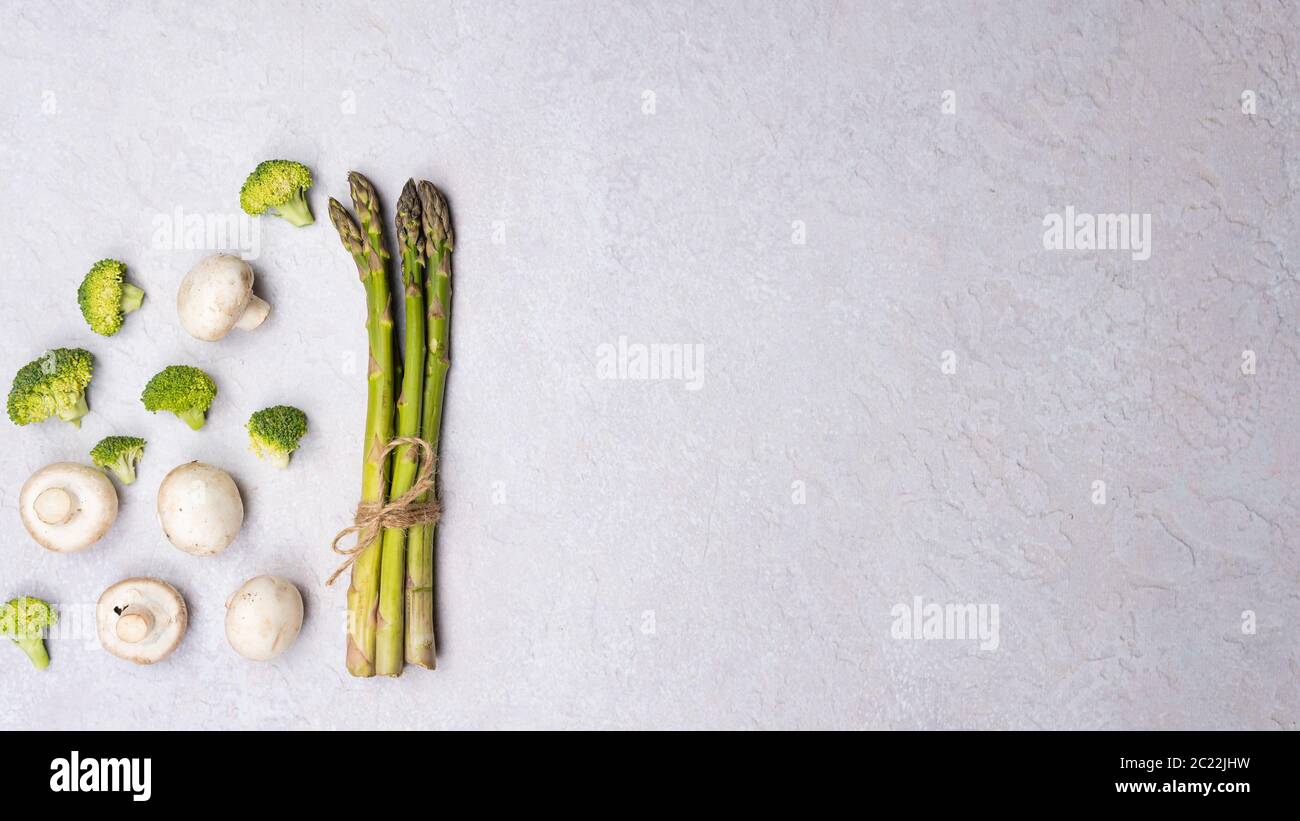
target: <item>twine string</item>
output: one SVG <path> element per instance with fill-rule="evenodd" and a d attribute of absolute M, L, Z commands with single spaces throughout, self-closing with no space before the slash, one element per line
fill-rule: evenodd
<path fill-rule="evenodd" d="M 380 453 L 381 464 L 397 447 L 410 446 L 420 449 L 419 467 L 415 481 L 408 490 L 395 499 L 385 502 L 362 502 L 357 505 L 353 524 L 340 531 L 333 539 L 331 550 L 346 558 L 325 582 L 330 587 L 338 577 L 354 563 L 361 552 L 374 543 L 385 529 L 406 529 L 414 526 L 434 524 L 440 519 L 441 507 L 436 501 L 419 499 L 427 492 L 432 496 L 436 455 L 430 442 L 418 437 L 399 437 L 391 440 Z M 342 547 L 339 543 L 355 533 L 355 541 L 351 547 Z"/>

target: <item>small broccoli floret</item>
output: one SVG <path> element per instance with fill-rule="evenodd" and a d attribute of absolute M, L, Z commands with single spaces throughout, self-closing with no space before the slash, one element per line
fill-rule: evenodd
<path fill-rule="evenodd" d="M 305 413 L 294 407 L 281 405 L 267 408 L 253 413 L 247 425 L 251 448 L 258 456 L 269 461 L 278 468 L 288 467 L 291 453 L 298 448 L 300 439 L 307 433 L 307 419 Z"/>
<path fill-rule="evenodd" d="M 208 375 L 196 367 L 180 365 L 173 365 L 165 368 L 153 377 L 144 388 L 141 399 L 146 409 L 151 412 L 168 411 L 179 417 L 194 430 L 202 428 L 207 420 L 205 415 L 217 393 L 216 385 Z"/>
<path fill-rule="evenodd" d="M 87 322 L 93 331 L 104 336 L 112 336 L 120 330 L 124 315 L 138 309 L 141 305 L 145 293 L 139 288 L 123 281 L 126 269 L 125 263 L 112 259 L 104 259 L 95 263 L 82 281 L 78 289 L 78 303 Z"/>
<path fill-rule="evenodd" d="M 42 421 L 55 416 L 80 428 L 80 419 L 88 412 L 85 391 L 93 375 L 93 359 L 90 353 L 82 349 L 57 348 L 47 352 L 39 358 L 22 367 L 15 376 L 7 402 L 8 415 L 13 422 L 20 426 Z"/>
<path fill-rule="evenodd" d="M 313 223 L 314 219 L 305 196 L 313 181 L 310 170 L 304 164 L 287 160 L 270 160 L 261 162 L 247 178 L 240 191 L 240 203 L 243 210 L 254 217 L 268 212 L 282 217 L 295 226 L 302 227 Z"/>
<path fill-rule="evenodd" d="M 144 453 L 146 442 L 143 438 L 128 436 L 110 436 L 103 439 L 91 449 L 90 455 L 94 464 L 104 469 L 112 471 L 124 485 L 132 484 L 136 479 L 135 465 Z"/>
<path fill-rule="evenodd" d="M 26 653 L 37 669 L 46 669 L 49 665 L 49 658 L 43 638 L 43 631 L 57 622 L 57 613 L 48 602 L 32 597 L 24 596 L 11 600 L 0 607 L 0 635 L 8 636 Z"/>

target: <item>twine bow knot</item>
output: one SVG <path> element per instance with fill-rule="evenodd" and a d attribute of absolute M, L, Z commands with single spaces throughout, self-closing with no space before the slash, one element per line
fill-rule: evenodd
<path fill-rule="evenodd" d="M 426 440 L 416 437 L 399 437 L 391 440 L 385 447 L 379 457 L 381 462 L 398 447 L 407 446 L 417 447 L 421 452 L 420 464 L 414 484 L 397 498 L 386 502 L 361 502 L 357 506 L 353 524 L 337 533 L 330 549 L 346 558 L 327 580 L 326 585 L 331 586 L 340 575 L 354 563 L 359 553 L 376 541 L 384 529 L 406 529 L 414 526 L 434 524 L 440 519 L 441 509 L 437 502 L 419 497 L 433 491 L 435 454 L 432 445 Z M 340 542 L 355 533 L 355 543 L 350 547 L 340 547 Z"/>

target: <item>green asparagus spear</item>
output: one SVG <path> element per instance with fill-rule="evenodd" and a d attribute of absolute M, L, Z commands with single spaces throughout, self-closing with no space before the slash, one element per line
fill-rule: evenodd
<path fill-rule="evenodd" d="M 421 436 L 430 442 L 434 453 L 438 451 L 447 372 L 450 365 L 448 345 L 451 302 L 450 275 L 454 240 L 447 203 L 441 192 L 426 180 L 418 186 L 427 263 L 425 277 L 428 317 L 423 400 L 421 418 Z M 430 669 L 435 667 L 435 650 L 433 583 L 433 553 L 435 525 L 412 527 L 408 537 L 407 572 L 407 625 L 405 647 L 406 661 Z"/>
<path fill-rule="evenodd" d="M 331 198 L 329 206 L 330 217 L 345 247 L 353 257 L 366 291 L 369 350 L 367 407 L 363 454 L 361 499 L 363 503 L 384 503 L 387 484 L 387 458 L 381 455 L 392 436 L 394 373 L 391 298 L 387 275 L 388 252 L 384 244 L 377 197 L 373 187 L 365 177 L 354 172 L 349 174 L 350 189 L 358 220 L 354 220 L 340 203 Z M 347 597 L 349 619 L 346 667 L 353 676 L 374 676 L 381 545 L 376 539 L 356 556 Z"/>
<path fill-rule="evenodd" d="M 396 224 L 399 250 L 401 254 L 405 313 L 405 336 L 401 390 L 396 403 L 397 417 L 396 437 L 412 437 L 420 435 L 422 391 L 424 376 L 425 345 L 424 252 L 421 240 L 420 205 L 413 180 L 408 180 L 397 203 Z M 405 592 L 407 532 L 400 528 L 388 528 L 383 535 L 379 590 L 379 605 L 375 663 L 378 675 L 400 675 L 404 665 Z M 397 499 L 411 488 L 416 477 L 420 455 L 419 449 L 403 444 L 395 450 L 389 500 Z"/>

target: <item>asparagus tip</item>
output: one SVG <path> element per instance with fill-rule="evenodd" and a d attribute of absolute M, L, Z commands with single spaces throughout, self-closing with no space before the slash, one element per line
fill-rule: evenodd
<path fill-rule="evenodd" d="M 431 256 L 435 246 L 444 244 L 448 250 L 454 245 L 454 239 L 447 202 L 441 191 L 429 181 L 421 181 L 418 186 L 419 195 L 422 209 L 422 217 L 426 240 L 431 246 Z"/>
<path fill-rule="evenodd" d="M 377 209 L 378 197 L 373 184 L 363 175 L 355 171 L 349 171 L 348 178 L 350 192 L 356 209 L 360 212 L 370 209 Z"/>
<path fill-rule="evenodd" d="M 363 253 L 364 246 L 359 225 L 343 205 L 335 199 L 331 197 L 328 204 L 329 216 L 345 248 L 354 256 Z"/>
<path fill-rule="evenodd" d="M 408 179 L 397 202 L 395 220 L 399 247 L 406 251 L 418 253 L 420 239 L 421 217 L 421 207 L 414 181 Z"/>

